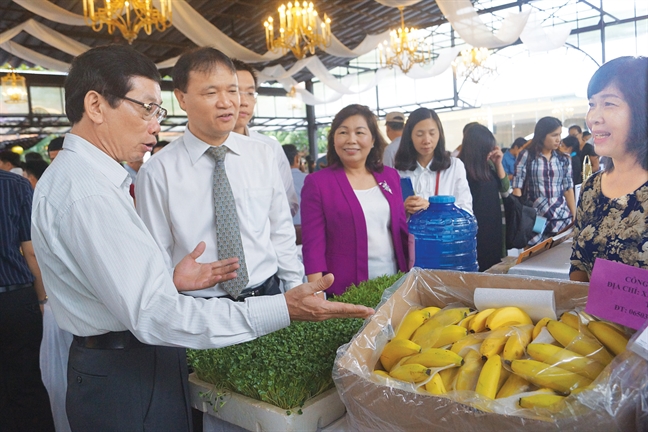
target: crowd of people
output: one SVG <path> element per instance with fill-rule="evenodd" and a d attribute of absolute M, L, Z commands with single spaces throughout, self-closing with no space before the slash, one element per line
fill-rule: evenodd
<path fill-rule="evenodd" d="M 529 241 L 529 247 L 574 225 L 571 278 L 588 281 L 596 257 L 604 257 L 648 269 L 648 167 L 646 113 L 648 59 L 625 57 L 608 62 L 594 75 L 588 88 L 590 137 L 578 126 L 569 127 L 569 137 L 561 137 L 563 124 L 551 116 L 538 120 L 532 140 L 518 139 L 503 153 L 490 129 L 477 123 L 467 123 L 456 156 L 448 151 L 442 122 L 435 110 L 420 108 L 408 114 L 392 112 L 386 116 L 388 143 L 379 129 L 377 117 L 367 106 L 347 105 L 334 118 L 328 136 L 326 156 L 310 174 L 303 173 L 300 153 L 294 145 L 283 145 L 248 128 L 256 101 L 256 71 L 244 63 L 231 60 L 215 48 L 198 48 L 181 55 L 173 71 L 174 93 L 189 122 L 182 136 L 170 143 L 156 141 L 166 111 L 161 105 L 159 72 L 149 59 L 126 46 L 113 45 L 91 49 L 74 60 L 65 84 L 66 113 L 73 127 L 60 144 L 50 144 L 51 165 L 24 163 L 25 180 L 14 174 L 0 172 L 0 188 L 15 204 L 0 211 L 0 225 L 11 233 L 6 244 L 13 263 L 0 265 L 0 294 L 17 303 L 2 302 L 2 308 L 25 304 L 37 311 L 47 302 L 59 328 L 71 337 L 64 388 L 49 398 L 65 398 L 66 416 L 53 420 L 38 366 L 42 316 L 31 313 L 32 336 L 19 347 L 2 342 L 3 379 L 0 406 L 12 415 L 0 417 L 0 430 L 26 424 L 39 430 L 76 430 L 191 430 L 191 416 L 188 402 L 186 348 L 216 348 L 248 341 L 289 325 L 292 321 L 371 316 L 372 309 L 329 301 L 327 296 L 342 294 L 351 284 L 409 269 L 408 216 L 428 209 L 430 196 L 452 195 L 456 205 L 477 219 L 477 261 L 482 272 L 506 257 L 504 199 L 513 193 L 547 220 L 545 228 Z M 2 314 L 6 329 L 25 332 L 23 317 Z M 5 367 L 32 376 L 29 386 L 6 379 Z M 0 155 L 0 168 L 8 172 L 17 168 L 15 157 Z M 595 174 L 584 180 L 580 168 L 587 159 Z M 574 186 L 585 180 L 577 208 Z M 146 152 L 154 153 L 145 164 L 141 161 Z M 118 416 L 96 413 L 119 412 Z"/>

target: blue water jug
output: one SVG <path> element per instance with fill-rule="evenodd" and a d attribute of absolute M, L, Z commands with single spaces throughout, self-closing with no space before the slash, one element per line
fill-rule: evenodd
<path fill-rule="evenodd" d="M 478 271 L 476 245 L 477 223 L 475 217 L 466 211 L 455 206 L 455 198 L 451 196 L 433 196 L 429 198 L 430 204 L 428 208 L 411 216 L 408 224 L 410 236 L 410 258 L 414 266 L 427 269 L 435 269 L 465 271 Z"/>

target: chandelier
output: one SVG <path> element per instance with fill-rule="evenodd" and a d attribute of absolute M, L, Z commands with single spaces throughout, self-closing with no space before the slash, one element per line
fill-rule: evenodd
<path fill-rule="evenodd" d="M 462 50 L 460 56 L 452 63 L 456 71 L 461 75 L 472 80 L 474 83 L 478 83 L 484 77 L 495 73 L 496 69 L 487 64 L 491 53 L 487 48 L 474 48 L 470 49 Z"/>
<path fill-rule="evenodd" d="M 331 21 L 325 13 L 323 20 L 319 20 L 317 11 L 315 10 L 312 2 L 308 3 L 304 1 L 300 6 L 299 2 L 283 4 L 278 8 L 279 16 L 279 36 L 275 39 L 274 29 L 275 25 L 272 16 L 268 18 L 264 23 L 267 47 L 269 51 L 275 52 L 280 49 L 283 55 L 290 49 L 298 60 L 304 58 L 307 52 L 314 54 L 316 47 L 323 48 L 329 46 L 331 38 L 330 23 Z"/>
<path fill-rule="evenodd" d="M 429 46 L 419 52 L 419 46 L 421 43 L 415 35 L 416 29 L 405 27 L 403 11 L 403 6 L 399 6 L 401 24 L 401 28 L 391 30 L 390 35 L 390 43 L 388 44 L 384 41 L 378 45 L 380 61 L 381 67 L 390 67 L 397 66 L 405 73 L 409 72 L 413 65 L 418 63 L 425 64 L 429 62 L 431 58 Z"/>
<path fill-rule="evenodd" d="M 2 98 L 4 102 L 14 104 L 27 102 L 27 90 L 25 77 L 16 74 L 12 69 L 10 73 L 1 78 Z"/>
<path fill-rule="evenodd" d="M 149 36 L 154 28 L 160 31 L 166 30 L 172 23 L 172 0 L 159 0 L 160 9 L 153 8 L 152 0 L 103 0 L 104 6 L 95 8 L 95 0 L 83 0 L 84 16 L 88 24 L 94 31 L 99 32 L 106 24 L 109 34 L 113 34 L 115 27 L 119 29 L 125 39 L 131 44 L 140 30 L 144 30 Z"/>

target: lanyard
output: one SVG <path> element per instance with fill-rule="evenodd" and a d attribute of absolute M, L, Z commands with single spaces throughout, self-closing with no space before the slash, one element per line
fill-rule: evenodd
<path fill-rule="evenodd" d="M 439 192 L 439 187 L 441 171 L 437 171 L 436 180 L 435 192 L 435 196 L 437 196 Z"/>

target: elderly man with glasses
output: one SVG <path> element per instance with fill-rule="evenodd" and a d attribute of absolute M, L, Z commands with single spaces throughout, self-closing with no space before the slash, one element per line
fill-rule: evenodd
<path fill-rule="evenodd" d="M 216 348 L 247 341 L 287 326 L 292 320 L 371 315 L 371 309 L 327 302 L 312 294 L 329 287 L 333 278 L 318 284 L 302 285 L 283 295 L 239 302 L 196 298 L 179 294 L 178 290 L 202 289 L 236 276 L 236 258 L 213 262 L 198 262 L 206 246 L 202 241 L 172 268 L 166 264 L 163 254 L 137 213 L 128 192 L 130 178 L 119 162 L 140 160 L 154 146 L 165 112 L 161 105 L 160 75 L 152 61 L 128 46 L 108 45 L 89 50 L 74 59 L 65 84 L 66 113 L 73 126 L 64 143 L 64 151 L 42 177 L 35 190 L 32 217 L 32 239 L 53 314 L 59 326 L 75 335 L 69 352 L 66 408 L 71 430 L 106 431 L 191 431 L 186 360 L 183 347 Z"/>

